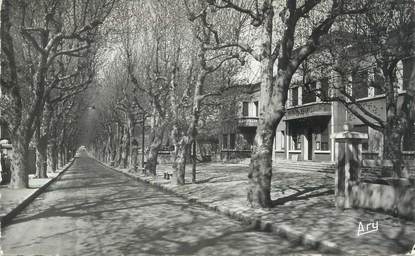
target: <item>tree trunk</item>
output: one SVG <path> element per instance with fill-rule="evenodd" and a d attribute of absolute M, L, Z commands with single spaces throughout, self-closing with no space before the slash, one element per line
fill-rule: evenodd
<path fill-rule="evenodd" d="M 13 151 L 11 155 L 11 168 L 10 166 L 11 175 L 10 188 L 27 188 L 28 186 L 27 164 L 28 148 L 28 143 L 25 131 L 21 128 L 22 122 L 23 110 L 21 94 L 19 88 L 18 82 L 17 67 L 15 57 L 13 38 L 12 37 L 10 31 L 12 24 L 10 20 L 11 10 L 11 0 L 3 0 L 1 6 L 1 39 L 2 57 L 7 58 L 10 74 L 11 95 L 13 100 L 14 114 L 13 118 L 8 125 L 16 126 L 12 128 L 11 140 L 13 148 Z"/>
<path fill-rule="evenodd" d="M 158 155 L 159 147 L 158 147 L 155 145 L 151 144 L 148 150 L 147 155 L 147 160 L 145 164 L 145 170 L 149 172 L 151 174 L 155 176 L 156 174 L 156 170 Z"/>
<path fill-rule="evenodd" d="M 28 188 L 28 165 L 27 167 L 28 161 L 28 152 L 29 146 L 27 142 L 19 135 L 13 136 L 13 134 L 11 139 L 12 143 L 13 151 L 11 155 L 11 177 L 10 188 L 17 189 L 24 188 Z"/>
<path fill-rule="evenodd" d="M 162 144 L 162 139 L 159 134 L 156 134 L 153 139 L 148 149 L 145 166 L 145 171 L 147 171 L 154 176 L 156 176 L 156 171 L 158 155 L 158 152 Z"/>
<path fill-rule="evenodd" d="M 58 144 L 59 150 L 59 166 L 62 167 L 65 165 L 64 160 L 64 142 L 66 135 L 66 130 L 64 127 L 61 133 L 60 132 L 59 141 L 59 146 Z"/>
<path fill-rule="evenodd" d="M 132 163 L 134 171 L 137 171 L 138 167 L 138 162 L 139 164 L 138 157 L 138 147 L 137 145 L 133 145 L 132 148 L 131 155 L 132 153 Z"/>
<path fill-rule="evenodd" d="M 53 140 L 52 145 L 51 160 L 51 164 L 52 172 L 56 172 L 56 171 L 58 168 L 58 160 L 59 158 L 58 147 L 55 140 L 54 142 Z"/>
<path fill-rule="evenodd" d="M 60 156 L 60 167 L 63 167 L 65 164 L 65 156 L 64 147 L 61 143 L 59 152 Z"/>
<path fill-rule="evenodd" d="M 186 162 L 187 150 L 188 152 L 186 143 L 181 143 L 178 148 L 176 153 L 175 160 L 175 172 L 173 173 L 173 177 L 172 177 L 174 182 L 179 185 L 184 185 L 185 183 L 185 170 Z"/>
<path fill-rule="evenodd" d="M 61 149 L 59 146 L 58 153 L 58 166 L 61 167 L 63 166 L 63 156 L 61 150 Z"/>
<path fill-rule="evenodd" d="M 156 171 L 158 155 L 158 151 L 161 149 L 166 123 L 166 119 L 162 120 L 160 116 L 160 111 L 157 110 L 153 102 L 153 112 L 151 118 L 151 132 L 150 143 L 146 153 L 146 162 L 144 168 L 145 172 L 149 171 L 152 175 L 156 176 Z"/>
<path fill-rule="evenodd" d="M 272 143 L 274 130 L 269 128 L 272 126 L 266 125 L 264 120 L 261 125 L 258 126 L 251 158 L 251 164 L 248 179 L 249 177 L 248 192 L 248 200 L 253 207 L 271 207 L 272 205 L 270 194 L 272 173 Z"/>
<path fill-rule="evenodd" d="M 127 168 L 130 167 L 130 132 L 129 128 L 127 129 L 125 129 L 123 143 L 124 145 L 123 168 Z"/>
<path fill-rule="evenodd" d="M 185 183 L 185 173 L 186 159 L 188 151 L 188 139 L 190 139 L 186 136 L 183 136 L 183 134 L 179 134 L 179 130 L 177 126 L 178 125 L 174 125 L 172 130 L 171 137 L 172 140 L 174 144 L 174 156 L 173 167 L 174 171 L 173 173 L 172 182 L 177 185 L 184 185 Z"/>
<path fill-rule="evenodd" d="M 43 137 L 41 130 L 43 114 L 39 114 L 38 120 L 34 123 L 36 123 L 36 173 L 35 177 L 38 178 L 47 178 L 47 143 L 48 139 L 46 134 Z"/>
<path fill-rule="evenodd" d="M 196 164 L 197 166 L 196 159 L 196 139 L 198 132 L 197 126 L 199 121 L 200 115 L 200 110 L 203 98 L 204 100 L 203 92 L 205 80 L 208 73 L 207 71 L 202 71 L 198 76 L 196 84 L 195 89 L 193 100 L 192 117 L 187 134 L 185 141 L 187 150 L 193 143 L 194 145 L 193 151 L 194 155 L 192 166 L 192 183 L 196 183 Z"/>
<path fill-rule="evenodd" d="M 47 145 L 45 142 L 45 137 L 41 137 L 38 142 L 37 144 L 36 151 L 36 178 L 47 178 Z"/>
<path fill-rule="evenodd" d="M 110 159 L 111 166 L 115 166 L 117 154 L 117 146 L 113 145 L 112 148 Z"/>
<path fill-rule="evenodd" d="M 132 116 L 134 115 L 129 115 L 128 118 L 128 128 L 127 139 L 127 143 L 128 151 L 127 149 L 128 167 L 130 168 L 134 168 L 135 164 L 134 165 L 133 153 L 134 147 L 133 149 L 134 133 L 134 124 L 135 122 Z"/>
<path fill-rule="evenodd" d="M 119 125 L 118 128 L 117 146 L 116 166 L 118 167 L 121 166 L 122 161 L 123 147 L 122 139 L 123 135 L 123 130 L 122 126 Z"/>
<path fill-rule="evenodd" d="M 122 168 L 126 168 L 127 162 L 127 154 L 126 141 L 126 137 L 125 128 L 123 128 L 123 131 L 121 139 L 121 150 L 120 155 L 121 153 L 120 165 Z"/>
<path fill-rule="evenodd" d="M 388 121 L 387 125 L 384 132 L 384 145 L 383 158 L 386 160 L 391 160 L 393 164 L 393 176 L 401 178 L 408 178 L 409 174 L 404 169 L 402 165 L 403 161 L 401 145 L 403 135 L 400 128 L 399 121 L 395 120 L 400 118 L 395 118 Z"/>
<path fill-rule="evenodd" d="M 398 113 L 398 109 L 397 105 L 398 99 L 398 93 L 396 84 L 396 76 L 394 66 L 388 63 L 383 67 L 383 71 L 386 78 L 386 115 L 386 123 L 384 133 L 384 147 L 383 156 L 385 160 L 391 160 L 393 164 L 393 177 L 408 178 L 408 173 L 402 169 L 402 165 L 403 161 L 401 144 L 403 135 L 406 129 L 407 125 L 407 121 L 405 117 L 404 118 L 405 113 Z"/>
<path fill-rule="evenodd" d="M 274 135 L 274 129 L 278 124 L 276 120 L 266 111 L 272 111 L 270 104 L 273 84 L 273 66 L 274 62 L 270 59 L 271 52 L 272 30 L 268 29 L 272 27 L 272 18 L 267 15 L 264 23 L 268 28 L 263 28 L 262 37 L 262 44 L 263 58 L 260 64 L 261 66 L 261 74 L 260 107 L 261 111 L 253 147 L 251 158 L 250 170 L 248 176 L 249 179 L 248 186 L 247 198 L 252 207 L 271 207 L 272 203 L 270 193 L 271 189 L 272 167 L 272 146 Z M 283 102 L 278 103 L 283 105 Z"/>
<path fill-rule="evenodd" d="M 197 150 L 196 140 L 194 140 L 192 144 L 193 148 L 193 154 L 192 171 L 192 183 L 196 183 L 196 175 L 197 159 L 196 148 Z"/>
<path fill-rule="evenodd" d="M 63 160 L 64 165 L 68 162 L 69 158 L 68 157 L 68 150 L 66 145 L 64 145 L 63 148 L 63 157 L 64 155 Z"/>
<path fill-rule="evenodd" d="M 272 207 L 272 203 L 270 194 L 271 190 L 273 141 L 275 134 L 275 130 L 284 114 L 288 88 L 294 71 L 288 69 L 288 59 L 282 54 L 278 64 L 278 71 L 277 78 L 274 82 L 274 67 L 275 59 L 272 58 L 272 39 L 273 13 L 270 9 L 265 17 L 264 26 L 261 37 L 262 44 L 261 45 L 262 58 L 260 63 L 261 69 L 260 108 L 260 115 L 256 134 L 252 151 L 248 185 L 247 198 L 252 207 L 260 207 L 267 208 Z"/>
<path fill-rule="evenodd" d="M 272 203 L 270 195 L 271 189 L 273 141 L 275 136 L 275 130 L 282 118 L 285 110 L 284 106 L 286 101 L 286 92 L 278 88 L 287 86 L 287 80 L 283 78 L 279 78 L 276 82 L 277 84 L 272 96 L 268 101 L 264 99 L 263 103 L 270 105 L 265 109 L 269 109 L 266 113 L 262 112 L 259 120 L 252 153 L 251 158 L 250 170 L 248 176 L 249 177 L 247 198 L 252 207 L 259 207 L 268 208 L 272 206 Z M 260 95 L 271 95 L 268 93 L 262 94 Z"/>

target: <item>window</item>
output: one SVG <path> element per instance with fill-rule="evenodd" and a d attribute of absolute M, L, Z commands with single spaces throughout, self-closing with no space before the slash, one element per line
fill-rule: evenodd
<path fill-rule="evenodd" d="M 356 125 L 353 127 L 353 131 L 362 133 L 367 134 L 369 134 L 368 130 L 368 126 L 366 125 Z M 367 141 L 362 144 L 362 150 L 364 151 L 368 151 L 369 148 L 368 143 Z"/>
<path fill-rule="evenodd" d="M 246 117 L 249 115 L 249 102 L 243 102 L 243 106 L 242 113 L 243 116 Z"/>
<path fill-rule="evenodd" d="M 229 148 L 228 147 L 228 136 L 227 134 L 223 134 L 222 144 L 222 148 L 225 149 Z"/>
<path fill-rule="evenodd" d="M 10 134 L 8 128 L 9 127 L 5 124 L 0 124 L 0 140 L 3 139 L 11 140 L 10 139 Z"/>
<path fill-rule="evenodd" d="M 228 148 L 232 149 L 235 149 L 235 144 L 236 138 L 235 134 L 231 133 L 233 134 L 230 134 L 230 147 Z"/>
<path fill-rule="evenodd" d="M 294 144 L 293 147 L 294 145 L 293 149 L 297 150 L 301 150 L 302 146 L 301 148 L 301 135 L 299 134 L 295 134 L 295 136 L 293 136 L 293 140 Z"/>
<path fill-rule="evenodd" d="M 292 88 L 291 91 L 292 91 L 291 95 L 292 99 L 291 97 L 292 106 L 297 106 L 298 104 L 298 87 L 294 88 Z"/>
<path fill-rule="evenodd" d="M 321 126 L 321 131 L 320 129 L 321 137 L 321 143 L 320 150 L 324 151 L 328 151 L 329 149 L 329 129 L 328 124 L 324 124 L 326 125 Z"/>
<path fill-rule="evenodd" d="M 353 98 L 357 99 L 364 98 L 368 97 L 368 72 L 366 69 L 365 71 L 361 71 L 355 72 L 352 76 L 352 94 Z"/>
<path fill-rule="evenodd" d="M 294 150 L 301 150 L 301 134 L 298 129 L 292 129 L 292 140 L 291 149 Z"/>
<path fill-rule="evenodd" d="M 255 110 L 255 117 L 258 117 L 259 115 L 259 102 L 257 101 L 254 102 Z"/>
<path fill-rule="evenodd" d="M 302 88 L 303 92 L 302 94 L 303 104 L 311 103 L 316 101 L 316 97 L 315 93 L 316 87 L 316 82 L 313 82 L 306 86 L 303 86 Z"/>
<path fill-rule="evenodd" d="M 278 151 L 284 150 L 285 148 L 285 131 L 277 131 L 275 136 L 274 143 L 274 149 Z"/>
<path fill-rule="evenodd" d="M 403 144 L 402 142 L 403 147 L 403 151 L 415 151 L 415 125 L 414 123 L 413 127 L 409 127 L 409 128 L 403 138 Z"/>
<path fill-rule="evenodd" d="M 320 81 L 321 85 L 320 89 L 321 91 L 320 93 L 322 100 L 327 99 L 329 95 L 329 80 L 328 78 L 324 78 Z"/>
<path fill-rule="evenodd" d="M 411 75 L 413 70 L 413 66 L 415 62 L 415 58 L 411 58 L 413 59 L 406 59 L 402 61 L 403 67 L 403 72 L 402 76 L 403 82 L 403 90 L 405 90 L 408 88 L 410 81 Z"/>
<path fill-rule="evenodd" d="M 374 80 L 372 85 L 374 88 L 374 93 L 376 97 L 376 95 L 380 95 L 386 92 L 384 92 L 385 81 L 383 76 L 380 70 L 376 69 L 374 71 Z"/>

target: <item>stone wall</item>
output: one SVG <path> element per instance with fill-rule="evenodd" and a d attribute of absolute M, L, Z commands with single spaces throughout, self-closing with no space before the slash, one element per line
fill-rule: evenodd
<path fill-rule="evenodd" d="M 415 188 L 412 183 L 407 183 L 406 186 L 400 182 L 393 182 L 387 185 L 383 184 L 373 184 L 364 182 L 360 182 L 351 186 L 350 199 L 353 207 L 364 208 L 374 210 L 380 210 L 391 214 L 409 219 L 415 219 Z"/>

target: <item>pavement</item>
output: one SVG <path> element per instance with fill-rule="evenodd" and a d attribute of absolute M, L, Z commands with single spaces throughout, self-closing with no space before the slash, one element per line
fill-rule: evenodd
<path fill-rule="evenodd" d="M 164 192 L 159 189 L 120 173 L 99 163 L 95 160 L 81 157 L 75 160 L 72 166 L 55 182 L 10 222 L 3 230 L 1 244 L 4 255 L 311 255 L 317 252 L 270 233 L 254 231 L 254 227 L 243 225 L 238 221 L 169 193 Z"/>
<path fill-rule="evenodd" d="M 48 172 L 48 178 L 34 178 L 34 175 L 29 175 L 29 188 L 23 189 L 11 189 L 6 185 L 0 185 L 0 216 L 1 228 L 8 224 L 10 220 L 15 216 L 25 207 L 41 193 L 53 182 L 70 166 L 71 162 L 69 163 L 54 172 Z"/>
<path fill-rule="evenodd" d="M 408 253 L 415 244 L 415 223 L 382 213 L 361 209 L 337 210 L 334 206 L 334 179 L 333 174 L 307 171 L 282 171 L 274 170 L 272 182 L 272 196 L 275 206 L 271 209 L 254 209 L 249 206 L 246 199 L 246 193 L 248 166 L 241 164 L 233 164 L 213 163 L 211 164 L 200 164 L 197 169 L 197 184 L 191 184 L 191 167 L 187 166 L 186 182 L 184 186 L 173 185 L 170 181 L 163 178 L 163 172 L 172 170 L 170 165 L 159 165 L 156 178 L 126 170 L 119 169 L 122 173 L 153 185 L 194 202 L 237 219 L 256 224 L 257 228 L 275 233 L 286 237 L 294 242 L 299 242 L 327 253 L 359 255 L 399 255 Z M 359 224 L 368 228 L 378 226 L 377 230 L 371 228 L 372 232 L 358 236 Z"/>

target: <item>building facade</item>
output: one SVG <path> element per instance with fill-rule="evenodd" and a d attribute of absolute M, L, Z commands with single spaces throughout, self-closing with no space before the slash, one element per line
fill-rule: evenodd
<path fill-rule="evenodd" d="M 310 161 L 333 162 L 335 158 L 335 143 L 332 135 L 342 131 L 345 123 L 351 124 L 354 130 L 368 134 L 369 138 L 368 143 L 363 144 L 363 159 L 381 159 L 383 154 L 383 133 L 369 127 L 349 111 L 339 102 L 324 102 L 316 95 L 315 90 L 332 95 L 337 93 L 333 88 L 337 88 L 342 79 L 332 76 L 320 80 L 311 85 L 305 86 L 300 85 L 292 86 L 289 90 L 285 116 L 276 129 L 273 150 L 273 159 L 285 159 L 297 161 Z M 240 97 L 237 102 L 237 110 L 222 121 L 222 133 L 220 137 L 222 159 L 245 158 L 250 157 L 251 149 L 253 144 L 259 117 L 260 104 L 259 100 L 259 85 L 253 91 Z M 386 120 L 386 95 L 378 87 L 370 86 L 376 78 L 376 73 L 367 70 L 353 75 L 347 78 L 351 83 L 350 93 L 360 105 L 383 120 Z M 403 62 L 402 74 L 398 79 L 398 105 L 401 105 L 410 81 L 409 77 L 413 69 L 414 60 Z M 401 145 L 404 159 L 415 159 L 415 133 L 412 131 L 405 135 Z"/>

